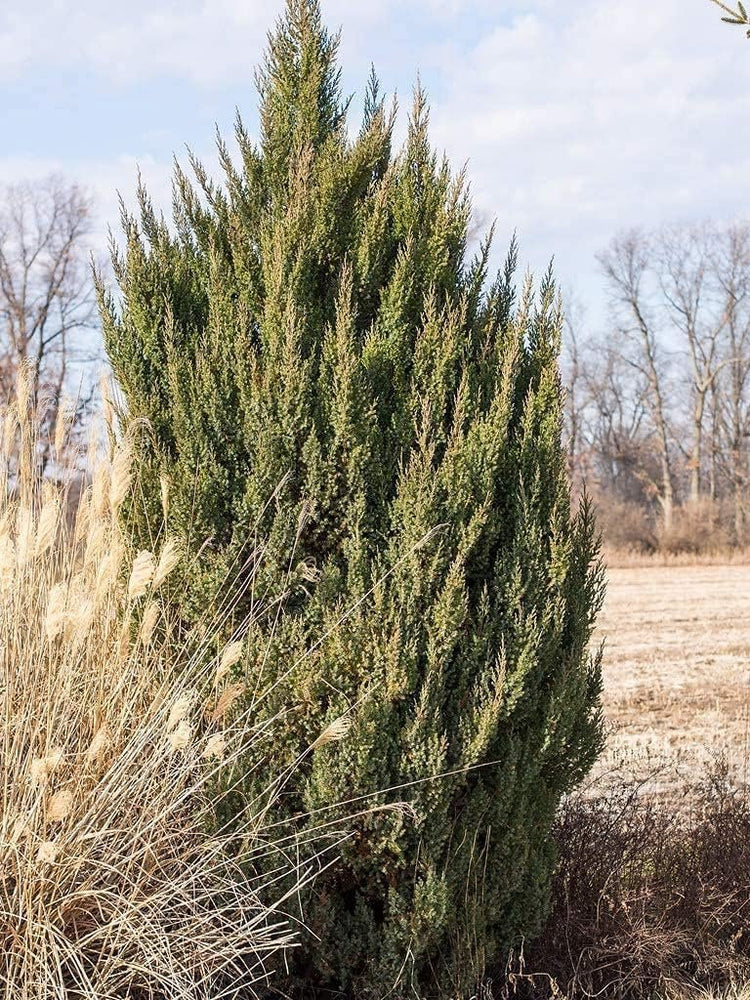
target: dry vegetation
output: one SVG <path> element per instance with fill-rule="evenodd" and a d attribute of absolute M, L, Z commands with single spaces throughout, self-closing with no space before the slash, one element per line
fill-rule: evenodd
<path fill-rule="evenodd" d="M 295 937 L 286 921 L 260 901 L 249 862 L 268 840 L 263 814 L 250 808 L 230 831 L 215 828 L 219 771 L 230 790 L 232 769 L 246 740 L 261 738 L 242 715 L 231 719 L 228 668 L 238 658 L 236 642 L 217 654 L 209 627 L 198 641 L 176 642 L 160 598 L 179 565 L 180 551 L 169 539 L 129 560 L 118 529 L 117 510 L 130 485 L 130 462 L 126 449 L 115 454 L 111 463 L 98 461 L 71 524 L 67 491 L 76 478 L 68 471 L 59 487 L 37 474 L 38 443 L 26 384 L 19 399 L 2 421 L 0 514 L 0 996 L 21 1000 L 145 998 L 152 1000 L 198 1000 L 229 996 L 260 981 Z M 306 877 L 290 861 L 286 884 Z M 61 424 L 57 438 L 58 456 L 67 430 Z"/>

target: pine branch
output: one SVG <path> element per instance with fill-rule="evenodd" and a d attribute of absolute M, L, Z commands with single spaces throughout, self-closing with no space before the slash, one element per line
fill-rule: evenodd
<path fill-rule="evenodd" d="M 737 1 L 737 10 L 735 11 L 720 0 L 710 0 L 724 11 L 727 16 L 722 17 L 721 20 L 726 23 L 744 26 L 750 25 L 750 20 L 745 7 L 741 0 Z M 750 26 L 745 34 L 750 38 Z"/>

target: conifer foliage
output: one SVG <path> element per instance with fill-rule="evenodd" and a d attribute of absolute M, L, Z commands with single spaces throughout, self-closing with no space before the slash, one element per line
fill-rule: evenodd
<path fill-rule="evenodd" d="M 309 985 L 334 987 L 356 997 L 463 996 L 520 935 L 533 933 L 544 913 L 553 858 L 548 833 L 560 797 L 588 771 L 600 747 L 599 664 L 587 648 L 603 589 L 597 537 L 587 503 L 572 514 L 561 441 L 561 394 L 557 365 L 561 318 L 552 276 L 514 291 L 515 245 L 498 277 L 488 277 L 491 236 L 473 257 L 466 246 L 471 207 L 466 185 L 429 146 L 426 99 L 417 89 L 403 149 L 392 150 L 394 118 L 371 77 L 359 133 L 350 134 L 336 59 L 338 39 L 324 29 L 317 0 L 289 0 L 259 74 L 261 136 L 257 145 L 237 121 L 238 165 L 219 139 L 224 179 L 219 185 L 193 160 L 194 181 L 176 167 L 173 223 L 167 226 L 141 188 L 139 217 L 124 214 L 126 245 L 113 259 L 122 297 L 101 296 L 107 348 L 132 421 L 143 425 L 142 508 L 130 513 L 137 545 L 163 516 L 195 551 L 182 614 L 194 621 L 221 580 L 238 578 L 247 552 L 254 552 L 252 590 L 238 596 L 238 612 L 254 606 L 241 672 L 261 722 L 282 716 L 274 762 L 248 761 L 248 795 L 312 745 L 281 797 L 286 816 L 309 814 L 299 831 L 346 811 L 357 813 L 339 860 L 318 879 L 300 914 L 309 929 L 295 973 Z"/>

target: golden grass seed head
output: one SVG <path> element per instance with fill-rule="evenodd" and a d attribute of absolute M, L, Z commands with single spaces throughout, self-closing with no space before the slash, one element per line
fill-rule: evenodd
<path fill-rule="evenodd" d="M 32 829 L 32 825 L 31 818 L 28 812 L 21 812 L 11 818 L 7 826 L 7 834 L 0 837 L 4 841 L 11 846 L 16 846 L 20 841 L 29 836 Z"/>
<path fill-rule="evenodd" d="M 34 549 L 34 553 L 37 558 L 44 554 L 52 546 L 55 541 L 59 527 L 61 506 L 59 497 L 56 492 L 46 500 L 42 508 L 37 526 Z"/>
<path fill-rule="evenodd" d="M 15 439 L 18 426 L 17 412 L 15 406 L 8 406 L 3 408 L 2 419 L 2 444 L 1 453 L 6 458 L 10 456 L 14 451 Z"/>
<path fill-rule="evenodd" d="M 187 719 L 182 719 L 176 727 L 172 731 L 168 733 L 168 740 L 173 751 L 180 751 L 186 749 L 189 744 L 192 734 L 192 727 Z"/>
<path fill-rule="evenodd" d="M 62 582 L 52 587 L 49 593 L 45 622 L 45 631 L 48 641 L 52 642 L 65 631 L 67 616 L 67 586 Z"/>
<path fill-rule="evenodd" d="M 11 590 L 16 579 L 17 569 L 16 547 L 13 539 L 8 531 L 0 530 L 0 591 L 6 593 Z"/>
<path fill-rule="evenodd" d="M 46 756 L 34 759 L 31 764 L 29 774 L 32 784 L 38 787 L 43 787 L 47 785 L 51 776 L 60 766 L 64 759 L 64 749 L 57 747 L 52 750 Z"/>
<path fill-rule="evenodd" d="M 118 538 L 113 538 L 109 535 L 108 552 L 99 560 L 94 587 L 95 600 L 99 603 L 104 600 L 105 596 L 117 585 L 119 579 L 124 555 L 122 544 Z"/>
<path fill-rule="evenodd" d="M 239 699 L 246 689 L 244 683 L 237 683 L 226 688 L 219 697 L 217 702 L 210 715 L 211 722 L 219 722 L 224 718 L 234 703 Z"/>
<path fill-rule="evenodd" d="M 35 532 L 33 511 L 28 507 L 23 505 L 17 509 L 16 522 L 16 551 L 17 565 L 22 568 L 31 557 L 34 551 Z"/>
<path fill-rule="evenodd" d="M 84 559 L 85 564 L 93 563 L 94 561 L 108 550 L 109 532 L 106 520 L 99 515 L 88 527 L 86 534 L 86 545 Z"/>
<path fill-rule="evenodd" d="M 165 523 L 168 519 L 170 488 L 169 478 L 164 473 L 160 473 L 160 487 L 162 511 Z"/>
<path fill-rule="evenodd" d="M 312 748 L 315 749 L 328 743 L 343 739 L 349 731 L 351 727 L 352 721 L 349 716 L 343 716 L 334 720 L 329 724 L 312 744 Z"/>
<path fill-rule="evenodd" d="M 243 645 L 242 641 L 235 641 L 226 645 L 221 654 L 215 677 L 216 683 L 219 683 L 231 669 L 236 664 L 242 659 L 243 651 Z"/>
<path fill-rule="evenodd" d="M 129 608 L 127 612 L 123 617 L 116 643 L 115 655 L 118 662 L 125 663 L 128 659 L 131 649 L 131 631 L 132 615 Z"/>
<path fill-rule="evenodd" d="M 91 500 L 91 484 L 83 485 L 83 483 L 78 495 L 78 500 L 74 512 L 73 537 L 76 542 L 81 545 L 87 542 L 89 529 L 93 522 L 93 512 Z"/>
<path fill-rule="evenodd" d="M 47 818 L 49 822 L 60 822 L 66 819 L 71 812 L 74 800 L 73 793 L 68 789 L 61 789 L 54 794 L 50 799 L 47 809 Z"/>
<path fill-rule="evenodd" d="M 95 734 L 86 752 L 86 760 L 88 764 L 101 763 L 107 750 L 111 745 L 111 735 L 107 725 L 103 724 Z"/>
<path fill-rule="evenodd" d="M 95 462 L 91 485 L 91 512 L 95 518 L 102 518 L 110 511 L 110 469 L 102 462 Z"/>
<path fill-rule="evenodd" d="M 72 640 L 73 648 L 77 650 L 85 640 L 93 624 L 96 610 L 96 604 L 95 599 L 80 593 L 75 600 L 73 610 L 67 615 L 67 624 Z"/>
<path fill-rule="evenodd" d="M 129 600 L 135 600 L 144 595 L 152 582 L 156 566 L 153 553 L 147 550 L 142 550 L 136 557 L 133 563 L 128 586 L 128 596 Z"/>
<path fill-rule="evenodd" d="M 163 547 L 153 576 L 153 587 L 158 588 L 162 584 L 178 565 L 182 557 L 182 553 L 180 544 L 178 540 L 174 538 L 169 538 Z"/>
<path fill-rule="evenodd" d="M 139 631 L 139 638 L 142 645 L 147 646 L 150 642 L 153 636 L 154 631 L 159 618 L 159 607 L 154 601 L 150 601 L 144 610 Z"/>
<path fill-rule="evenodd" d="M 40 843 L 37 853 L 36 859 L 39 864 L 51 864 L 56 861 L 60 851 L 59 845 L 55 841 L 50 840 Z"/>
<path fill-rule="evenodd" d="M 23 420 L 29 408 L 34 380 L 34 367 L 31 361 L 25 360 L 19 367 L 17 375 L 16 386 L 16 405 L 19 414 Z"/>
<path fill-rule="evenodd" d="M 174 702 L 171 707 L 167 721 L 166 728 L 168 733 L 172 732 L 186 717 L 189 713 L 194 700 L 194 696 L 193 692 L 185 692 L 178 697 Z"/>
<path fill-rule="evenodd" d="M 201 755 L 203 759 L 210 759 L 214 758 L 219 760 L 223 760 L 226 752 L 226 740 L 223 733 L 217 733 L 212 735 L 207 739 Z"/>
<path fill-rule="evenodd" d="M 123 444 L 118 447 L 113 457 L 111 469 L 111 481 L 109 495 L 109 501 L 112 511 L 118 511 L 130 489 L 132 478 L 132 454 L 129 444 Z"/>

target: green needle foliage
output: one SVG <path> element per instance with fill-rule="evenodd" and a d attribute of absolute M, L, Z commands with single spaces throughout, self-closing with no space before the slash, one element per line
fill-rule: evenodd
<path fill-rule="evenodd" d="M 741 0 L 737 1 L 737 10 L 735 10 L 720 0 L 712 0 L 712 2 L 725 12 L 725 16 L 720 19 L 726 23 L 743 26 L 750 25 L 750 20 L 745 7 Z M 750 39 L 750 26 L 745 35 Z"/>
<path fill-rule="evenodd" d="M 474 257 L 466 249 L 471 207 L 466 185 L 429 146 L 426 99 L 417 90 L 403 148 L 392 150 L 393 118 L 371 77 L 359 133 L 350 134 L 336 60 L 338 39 L 323 29 L 317 0 L 289 0 L 259 75 L 261 137 L 255 145 L 238 119 L 239 167 L 219 139 L 223 185 L 192 162 L 197 184 L 175 169 L 173 225 L 158 217 L 141 189 L 139 218 L 124 214 L 126 247 L 113 258 L 122 298 L 102 297 L 106 344 L 132 422 L 145 426 L 142 463 L 143 507 L 130 513 L 135 545 L 150 543 L 148 526 L 162 517 L 162 485 L 168 483 L 168 524 L 198 553 L 184 591 L 183 615 L 196 621 L 217 585 L 252 553 L 252 585 L 238 595 L 238 613 L 252 611 L 241 669 L 261 723 L 284 713 L 274 760 L 248 759 L 248 795 L 312 745 L 285 788 L 278 818 L 299 815 L 298 833 L 347 812 L 356 814 L 339 860 L 318 879 L 300 914 L 310 930 L 292 974 L 298 983 L 341 990 L 359 998 L 470 995 L 480 975 L 543 918 L 554 857 L 548 834 L 559 800 L 588 771 L 601 746 L 599 661 L 586 651 L 603 590 L 598 538 L 587 501 L 572 515 L 561 440 L 561 392 L 557 364 L 561 319 L 553 278 L 514 288 L 515 244 L 497 278 L 488 278 L 489 237 Z"/>

